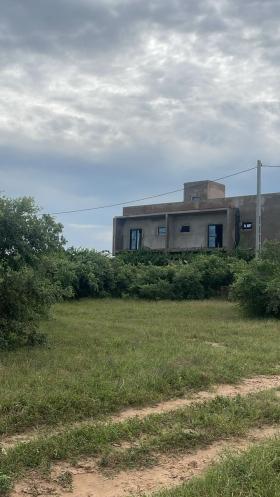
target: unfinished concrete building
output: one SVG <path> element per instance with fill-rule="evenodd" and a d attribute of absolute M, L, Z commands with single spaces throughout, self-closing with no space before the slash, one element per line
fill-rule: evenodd
<path fill-rule="evenodd" d="M 184 183 L 184 201 L 168 203 L 126 207 L 123 210 L 123 216 L 114 218 L 113 254 L 123 251 L 146 249 L 176 252 L 204 249 L 222 249 L 231 250 L 238 246 L 242 248 L 255 248 L 256 195 L 232 197 L 225 197 L 225 185 L 211 181 L 199 181 Z M 280 193 L 262 194 L 262 240 L 280 239 Z"/>

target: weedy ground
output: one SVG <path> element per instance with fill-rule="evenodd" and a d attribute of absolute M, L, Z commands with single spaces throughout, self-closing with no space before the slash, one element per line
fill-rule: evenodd
<path fill-rule="evenodd" d="M 172 454 L 208 446 L 215 441 L 236 436 L 245 436 L 249 428 L 280 423 L 280 404 L 277 392 L 273 391 L 251 395 L 244 398 L 219 398 L 168 413 L 157 414 L 141 419 L 129 419 L 122 422 L 102 422 L 106 416 L 132 406 L 142 406 L 178 397 L 222 383 L 236 383 L 242 379 L 258 375 L 280 373 L 280 323 L 276 320 L 258 320 L 245 318 L 234 304 L 218 300 L 190 302 L 152 302 L 104 299 L 60 304 L 55 307 L 53 317 L 41 326 L 49 335 L 48 346 L 0 354 L 0 379 L 1 391 L 0 414 L 0 433 L 3 440 L 6 436 L 35 428 L 45 427 L 45 435 L 25 443 L 17 443 L 0 454 L 0 494 L 2 477 L 4 493 L 11 482 L 31 469 L 48 471 L 51 464 L 63 460 L 75 462 L 84 457 L 97 457 L 100 471 L 118 471 L 155 465 L 162 454 Z M 220 495 L 230 496 L 235 494 L 219 494 L 215 487 L 209 488 L 221 478 L 215 471 L 191 486 L 184 486 L 164 494 L 173 496 Z M 218 468 L 230 472 L 235 463 L 233 459 Z M 203 487 L 206 480 L 209 493 L 192 493 Z M 90 420 L 88 425 L 71 426 L 75 421 Z M 276 450 L 276 445 L 265 445 L 264 451 Z M 235 493 L 243 497 L 263 494 Z M 64 425 L 65 429 L 58 434 L 53 431 Z"/>
<path fill-rule="evenodd" d="M 188 391 L 208 388 L 212 383 L 234 383 L 245 377 L 261 374 L 280 372 L 280 342 L 279 338 L 280 324 L 275 320 L 252 320 L 244 318 L 234 304 L 221 301 L 185 302 L 153 302 L 114 300 L 85 300 L 56 306 L 53 318 L 41 326 L 49 335 L 49 346 L 0 354 L 0 377 L 1 393 L 0 416 L 0 434 L 7 434 L 42 425 L 54 426 L 61 423 L 95 417 L 114 412 L 129 406 L 139 406 L 183 395 Z"/>

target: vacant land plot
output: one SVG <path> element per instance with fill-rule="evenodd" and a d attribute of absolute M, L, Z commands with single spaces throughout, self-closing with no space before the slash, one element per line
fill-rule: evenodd
<path fill-rule="evenodd" d="M 188 391 L 208 388 L 212 383 L 232 383 L 254 375 L 280 372 L 280 326 L 277 321 L 244 319 L 234 305 L 223 301 L 185 302 L 163 302 L 153 303 L 138 301 L 100 300 L 88 300 L 56 306 L 53 319 L 43 325 L 49 336 L 49 348 L 45 347 L 0 354 L 0 382 L 1 386 L 0 433 L 6 434 L 41 425 L 53 425 L 112 413 L 129 406 L 142 405 L 184 395 Z"/>
<path fill-rule="evenodd" d="M 279 387 L 280 383 L 280 323 L 275 320 L 254 320 L 244 318 L 233 304 L 221 301 L 187 302 L 153 302 L 109 300 L 86 300 L 56 306 L 53 318 L 42 325 L 49 334 L 49 346 L 0 354 L 0 374 L 1 388 L 0 425 L 2 449 L 0 456 L 0 493 L 13 480 L 27 475 L 27 479 L 17 487 L 15 495 L 51 495 L 56 492 L 74 489 L 74 495 L 107 497 L 119 495 L 124 496 L 139 490 L 143 492 L 162 488 L 173 480 L 177 484 L 190 478 L 197 467 L 203 469 L 199 459 L 212 462 L 222 446 L 247 447 L 252 440 L 260 440 L 278 432 L 280 421 Z M 203 484 L 210 493 L 209 480 L 215 491 L 216 484 L 212 473 L 195 487 L 179 487 L 172 492 L 174 496 L 203 495 Z M 166 401 L 160 408 L 143 410 L 138 417 L 133 417 L 133 408 Z M 194 393 L 221 384 L 211 393 Z M 103 416 L 123 412 L 109 422 Z M 176 462 L 178 455 L 187 465 L 186 470 Z M 175 401 L 180 397 L 190 398 L 192 394 L 193 401 Z M 225 466 L 229 473 L 234 467 L 235 462 Z M 38 477 L 37 470 L 44 471 L 44 478 Z M 242 385 L 242 379 L 256 377 Z M 276 448 L 268 445 L 265 454 Z M 229 386 L 235 383 L 241 384 L 236 388 Z M 130 488 L 128 481 L 135 483 Z M 28 475 L 29 470 L 37 472 Z"/>

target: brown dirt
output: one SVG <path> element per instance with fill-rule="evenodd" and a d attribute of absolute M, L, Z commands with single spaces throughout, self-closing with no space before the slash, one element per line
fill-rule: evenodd
<path fill-rule="evenodd" d="M 250 379 L 246 379 L 239 384 L 234 385 L 224 384 L 214 386 L 210 391 L 202 391 L 190 396 L 187 398 L 180 398 L 162 402 L 156 405 L 137 409 L 133 408 L 125 410 L 116 416 L 111 417 L 115 421 L 121 421 L 135 416 L 142 418 L 151 414 L 156 414 L 174 410 L 196 403 L 201 403 L 207 400 L 211 400 L 218 396 L 233 397 L 239 395 L 243 396 L 252 393 L 256 393 L 261 391 L 280 387 L 280 375 L 267 376 L 261 375 Z"/>
<path fill-rule="evenodd" d="M 205 469 L 218 460 L 225 450 L 242 451 L 248 448 L 254 443 L 280 434 L 280 427 L 266 427 L 250 431 L 245 439 L 225 440 L 219 441 L 204 449 L 200 449 L 190 454 L 180 454 L 179 456 L 161 457 L 159 464 L 152 468 L 137 470 L 123 471 L 114 476 L 106 477 L 98 471 L 96 462 L 86 461 L 77 468 L 65 464 L 57 465 L 53 472 L 51 481 L 42 481 L 34 479 L 31 485 L 27 483 L 19 483 L 11 497 L 21 497 L 29 495 L 42 495 L 46 497 L 56 496 L 71 497 L 126 497 L 130 495 L 138 495 L 176 486 L 202 473 Z M 62 474 L 67 474 L 72 473 L 72 491 L 63 489 L 54 481 Z"/>
<path fill-rule="evenodd" d="M 123 421 L 133 417 L 143 418 L 151 414 L 157 414 L 182 408 L 195 403 L 201 403 L 207 400 L 211 400 L 218 396 L 234 397 L 238 395 L 242 396 L 257 392 L 274 388 L 280 388 L 280 375 L 275 375 L 267 376 L 261 375 L 243 381 L 239 384 L 234 385 L 226 384 L 216 385 L 207 391 L 201 391 L 195 394 L 189 394 L 189 397 L 179 398 L 161 402 L 155 405 L 142 408 L 131 408 L 123 410 L 122 412 L 107 419 L 117 422 Z M 5 450 L 21 442 L 27 442 L 45 434 L 50 434 L 50 431 L 45 428 L 27 431 L 23 433 L 1 438 L 0 441 L 0 449 Z M 65 424 L 63 427 L 55 429 L 51 433 L 55 434 L 75 427 L 84 426 L 97 421 L 93 419 L 75 423 L 69 425 Z"/>

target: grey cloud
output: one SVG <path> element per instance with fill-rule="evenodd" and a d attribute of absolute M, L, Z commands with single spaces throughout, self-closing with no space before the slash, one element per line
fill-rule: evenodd
<path fill-rule="evenodd" d="M 112 9 L 106 1 L 78 2 L 70 0 L 28 0 L 24 3 L 20 0 L 10 0 L 1 6 L 2 43 L 11 49 L 19 48 L 32 50 L 46 55 L 52 52 L 63 52 L 64 56 L 71 55 L 67 52 L 71 48 L 75 53 L 79 52 L 88 56 L 95 53 L 101 49 L 103 51 L 107 49 L 115 50 L 117 46 L 128 44 L 150 27 L 157 26 L 169 30 L 174 28 L 185 31 L 219 31 L 224 29 L 223 21 L 209 2 L 198 2 L 194 0 L 155 0 L 147 2 L 140 0 L 121 2 Z"/>
<path fill-rule="evenodd" d="M 222 174 L 236 168 L 236 164 L 251 165 L 253 160 L 264 155 L 273 162 L 279 154 L 279 62 L 280 50 L 279 35 L 280 5 L 278 0 L 146 0 L 1 0 L 0 39 L 0 143 L 18 152 L 18 157 L 8 157 L 1 151 L 1 170 L 5 170 L 6 186 L 11 193 L 15 175 L 21 179 L 14 188 L 14 193 L 36 191 L 46 208 L 60 209 L 85 206 L 90 202 L 106 202 L 170 189 L 170 185 L 179 186 L 184 180 Z M 104 218 L 93 223 L 109 226 L 113 212 Z M 235 181 L 236 188 L 243 188 L 243 182 Z M 82 218 L 76 224 L 92 224 Z M 244 193 L 251 183 L 244 181 Z M 33 161 L 32 154 L 37 154 L 37 165 Z M 44 185 L 40 184 L 40 174 L 44 179 Z"/>

